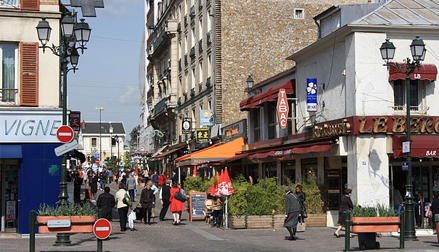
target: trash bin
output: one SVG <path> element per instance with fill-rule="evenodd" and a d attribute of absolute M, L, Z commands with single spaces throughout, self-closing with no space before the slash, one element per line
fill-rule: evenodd
<path fill-rule="evenodd" d="M 380 243 L 376 241 L 376 233 L 374 232 L 372 233 L 358 233 L 358 238 L 359 246 L 360 250 L 369 249 L 379 249 L 380 247 Z"/>

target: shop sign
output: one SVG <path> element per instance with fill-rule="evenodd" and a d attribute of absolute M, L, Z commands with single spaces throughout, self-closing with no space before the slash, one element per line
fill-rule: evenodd
<path fill-rule="evenodd" d="M 233 124 L 228 125 L 222 129 L 224 137 L 224 142 L 228 142 L 241 137 L 245 137 L 246 135 L 247 124 L 245 119 L 243 120 L 242 120 Z"/>
<path fill-rule="evenodd" d="M 191 128 L 192 122 L 190 118 L 184 118 L 182 122 L 182 133 L 185 134 L 190 134 L 192 129 Z"/>
<path fill-rule="evenodd" d="M 279 123 L 279 125 L 281 129 L 285 129 L 287 126 L 287 120 L 289 109 L 289 108 L 286 91 L 285 89 L 279 89 L 278 96 L 277 107 L 277 111 Z"/>
<path fill-rule="evenodd" d="M 306 87 L 307 95 L 307 111 L 312 112 L 318 111 L 317 110 L 317 79 L 315 78 L 308 78 L 307 81 L 307 89 Z"/>
<path fill-rule="evenodd" d="M 62 111 L 2 111 L 0 114 L 0 143 L 60 143 L 56 136 L 57 129 L 62 126 Z"/>
<path fill-rule="evenodd" d="M 363 117 L 359 119 L 360 124 L 359 125 L 358 131 L 360 134 L 383 133 L 406 133 L 406 117 L 391 117 L 383 116 L 381 117 Z M 411 129 L 411 133 L 420 133 L 429 134 L 434 133 L 439 134 L 439 117 L 411 117 L 410 121 Z"/>
<path fill-rule="evenodd" d="M 200 128 L 202 129 L 196 129 L 196 136 L 197 142 L 208 142 L 210 140 L 209 135 L 209 129 L 205 128 Z"/>
<path fill-rule="evenodd" d="M 6 204 L 6 220 L 15 220 L 16 218 L 16 201 L 7 201 Z"/>
<path fill-rule="evenodd" d="M 315 125 L 313 128 L 313 138 L 319 138 L 337 136 L 345 135 L 349 133 L 350 133 L 351 128 L 351 124 L 349 123 L 347 119 L 343 119 L 340 123 L 331 124 Z"/>
<path fill-rule="evenodd" d="M 212 126 L 213 124 L 213 111 L 211 110 L 200 110 L 200 126 Z"/>
<path fill-rule="evenodd" d="M 79 111 L 71 111 L 69 116 L 69 120 L 70 126 L 74 131 L 80 131 L 81 121 L 81 112 Z"/>

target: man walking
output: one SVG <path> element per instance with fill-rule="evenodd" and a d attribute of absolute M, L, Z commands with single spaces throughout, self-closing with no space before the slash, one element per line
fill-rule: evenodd
<path fill-rule="evenodd" d="M 160 212 L 159 219 L 159 220 L 164 221 L 165 216 L 170 204 L 170 194 L 171 186 L 170 188 L 171 182 L 171 180 L 167 180 L 165 185 L 163 185 L 160 191 L 159 198 L 162 205 L 162 208 Z"/>
<path fill-rule="evenodd" d="M 284 227 L 286 227 L 290 234 L 290 236 L 287 240 L 295 240 L 299 239 L 295 236 L 300 212 L 301 214 L 301 206 L 298 200 L 296 195 L 294 194 L 289 186 L 287 186 L 286 188 L 285 186 L 286 200 L 286 213 L 285 218 Z"/>
<path fill-rule="evenodd" d="M 132 202 L 135 202 L 134 198 L 135 196 L 134 190 L 136 190 L 136 182 L 135 178 L 134 178 L 132 173 L 130 173 L 129 176 L 126 181 L 126 185 L 130 198 Z"/>
<path fill-rule="evenodd" d="M 110 189 L 109 187 L 105 187 L 104 189 L 104 193 L 100 194 L 97 201 L 97 206 L 101 211 L 103 219 L 104 218 L 110 221 L 112 221 L 112 209 L 115 205 L 115 200 L 114 196 L 110 194 Z"/>

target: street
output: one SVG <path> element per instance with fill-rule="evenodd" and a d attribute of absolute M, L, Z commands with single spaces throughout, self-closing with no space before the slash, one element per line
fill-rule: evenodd
<path fill-rule="evenodd" d="M 286 229 L 260 229 L 226 230 L 219 228 L 213 228 L 203 221 L 189 222 L 187 212 L 183 213 L 182 224 L 178 226 L 172 225 L 172 217 L 168 211 L 165 221 L 159 221 L 156 216 L 153 225 L 146 225 L 136 220 L 134 224 L 135 231 L 120 232 L 117 211 L 113 211 L 112 232 L 109 238 L 103 242 L 103 251 L 121 252 L 126 251 L 343 251 L 345 242 L 343 231 L 340 239 L 333 236 L 335 228 L 323 227 L 307 228 L 305 232 L 299 232 L 298 236 L 302 240 L 292 241 L 284 240 L 288 233 Z M 71 235 L 72 246 L 66 247 L 53 247 L 56 238 L 54 235 L 46 236 L 36 236 L 36 251 L 42 252 L 47 251 L 97 251 L 97 240 L 92 233 Z M 418 236 L 419 241 L 406 242 L 406 249 L 401 251 L 439 251 L 439 245 L 435 236 Z M 25 235 L 24 238 L 0 238 L 0 252 L 15 252 L 28 251 L 29 245 L 29 238 Z M 395 237 L 382 237 L 377 239 L 381 244 L 381 251 L 399 251 L 399 240 Z M 351 250 L 359 251 L 357 236 L 351 239 Z M 110 186 L 113 196 L 116 191 L 116 184 L 112 182 Z M 161 206 L 158 202 L 155 211 L 157 217 Z M 140 196 L 140 192 L 136 198 L 137 203 Z"/>

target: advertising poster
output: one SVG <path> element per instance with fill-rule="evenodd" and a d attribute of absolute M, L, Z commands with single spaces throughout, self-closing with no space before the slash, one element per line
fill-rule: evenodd
<path fill-rule="evenodd" d="M 16 218 L 16 210 L 15 205 L 16 205 L 15 201 L 7 201 L 6 204 L 6 220 L 15 220 Z"/>
<path fill-rule="evenodd" d="M 200 110 L 200 126 L 212 126 L 213 124 L 213 116 L 212 118 L 213 113 L 212 110 Z"/>
<path fill-rule="evenodd" d="M 317 110 L 317 79 L 315 78 L 308 78 L 307 81 L 307 111 L 312 112 L 318 111 Z"/>

